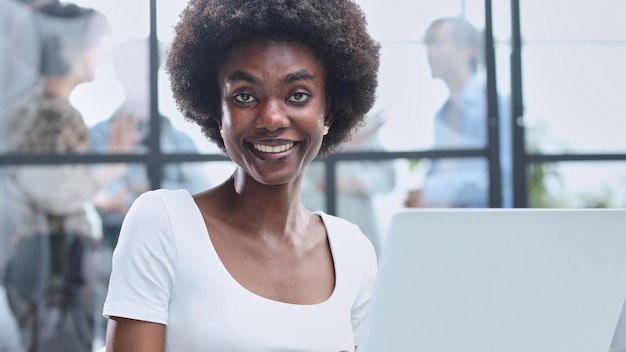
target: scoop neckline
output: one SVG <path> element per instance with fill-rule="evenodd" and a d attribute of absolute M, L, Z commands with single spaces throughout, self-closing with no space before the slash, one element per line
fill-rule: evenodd
<path fill-rule="evenodd" d="M 330 303 L 335 300 L 340 282 L 340 277 L 336 259 L 335 250 L 332 232 L 328 228 L 326 219 L 327 214 L 321 211 L 311 212 L 320 217 L 326 230 L 327 238 L 331 254 L 335 276 L 335 284 L 331 295 L 323 301 L 311 304 L 302 304 L 285 302 L 265 297 L 252 291 L 244 286 L 232 276 L 220 258 L 214 245 L 203 216 L 202 212 L 190 193 L 187 191 L 188 198 L 194 206 L 196 213 L 196 217 L 198 224 L 202 229 L 202 235 L 207 244 L 211 258 L 218 266 L 222 276 L 226 278 L 233 285 L 240 291 L 258 300 L 280 305 L 306 308 L 307 307 L 313 308 L 323 306 Z"/>

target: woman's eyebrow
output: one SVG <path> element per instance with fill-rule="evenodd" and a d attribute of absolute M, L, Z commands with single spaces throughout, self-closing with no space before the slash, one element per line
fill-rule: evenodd
<path fill-rule="evenodd" d="M 315 77 L 316 76 L 305 69 L 303 69 L 289 74 L 284 77 L 283 81 L 283 85 L 294 82 L 294 81 L 303 80 L 313 81 Z"/>
<path fill-rule="evenodd" d="M 259 79 L 253 75 L 247 72 L 239 70 L 237 70 L 227 77 L 226 81 L 227 83 L 231 83 L 235 81 L 244 81 L 253 84 L 257 85 L 261 85 L 261 83 L 260 79 Z"/>
<path fill-rule="evenodd" d="M 231 83 L 235 81 L 244 81 L 253 84 L 258 85 L 262 84 L 260 79 L 253 75 L 245 71 L 237 70 L 227 77 L 226 82 Z M 291 73 L 287 74 L 282 81 L 282 86 L 295 81 L 302 80 L 313 81 L 316 76 L 305 69 Z"/>

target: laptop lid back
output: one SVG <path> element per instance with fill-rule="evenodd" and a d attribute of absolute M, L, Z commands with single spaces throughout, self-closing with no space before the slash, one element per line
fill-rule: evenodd
<path fill-rule="evenodd" d="M 557 209 L 407 209 L 396 214 L 392 220 L 381 256 L 379 275 L 373 295 L 360 352 L 383 351 L 418 351 L 441 352 L 566 351 L 571 352 L 608 351 L 626 295 L 626 210 Z"/>

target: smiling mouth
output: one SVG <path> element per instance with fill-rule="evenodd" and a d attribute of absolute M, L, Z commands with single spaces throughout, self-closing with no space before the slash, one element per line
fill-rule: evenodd
<path fill-rule="evenodd" d="M 260 144 L 253 144 L 254 149 L 261 152 L 266 153 L 278 153 L 286 151 L 294 147 L 294 143 L 292 142 L 284 144 L 273 146 L 264 145 Z"/>

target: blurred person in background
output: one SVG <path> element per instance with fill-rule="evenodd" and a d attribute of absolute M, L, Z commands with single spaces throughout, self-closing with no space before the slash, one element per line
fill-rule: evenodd
<path fill-rule="evenodd" d="M 36 6 L 34 1 L 22 1 L 6 0 L 0 2 L 0 34 L 1 38 L 0 73 L 0 132 L 2 136 L 0 140 L 0 153 L 6 152 L 6 139 L 7 125 L 16 103 L 36 84 L 39 78 L 39 73 L 41 44 L 40 37 L 35 22 L 32 6 Z"/>
<path fill-rule="evenodd" d="M 0 4 L 0 56 L 0 154 L 6 153 L 7 125 L 15 107 L 15 102 L 19 101 L 36 83 L 39 77 L 40 53 L 40 44 L 39 34 L 36 28 L 32 6 L 41 1 L 24 1 L 2 0 Z M 9 239 L 15 228 L 15 216 L 11 203 L 5 167 L 0 167 L 0 352 L 14 352 L 21 351 L 18 326 L 10 310 L 3 285 L 4 277 L 4 268 L 9 246 Z"/>
<path fill-rule="evenodd" d="M 90 219 L 91 199 L 110 178 L 124 171 L 124 165 L 115 163 L 96 171 L 90 164 L 63 164 L 59 165 L 32 165 L 11 167 L 7 173 L 11 202 L 15 212 L 16 226 L 10 237 L 10 256 L 6 262 L 5 283 L 11 309 L 20 324 L 20 334 L 24 349 L 31 351 L 90 351 L 94 317 L 94 290 L 108 279 L 106 271 L 100 270 L 100 263 L 87 264 L 85 254 L 99 239 Z M 106 18 L 99 12 L 74 5 L 53 2 L 38 7 L 34 15 L 34 24 L 41 42 L 39 81 L 18 104 L 8 123 L 7 152 L 21 155 L 76 154 L 88 153 L 90 147 L 88 131 L 82 116 L 69 102 L 69 95 L 78 84 L 91 81 L 100 62 L 105 39 L 109 29 Z M 126 121 L 120 121 L 108 142 L 108 148 L 114 152 L 126 152 L 137 138 Z"/>
<path fill-rule="evenodd" d="M 34 15 L 29 3 L 25 1 L 4 0 L 0 2 L 0 58 L 0 154 L 6 153 L 7 124 L 17 101 L 30 89 L 36 84 L 39 72 L 40 46 L 39 37 L 34 24 Z M 11 352 L 20 350 L 17 324 L 10 311 L 3 285 L 4 266 L 9 238 L 14 229 L 15 219 L 8 194 L 8 189 L 5 168 L 0 168 L 0 352 Z"/>
<path fill-rule="evenodd" d="M 484 148 L 487 144 L 487 98 L 486 81 L 480 71 L 482 47 L 480 34 L 472 24 L 463 17 L 448 17 L 438 19 L 432 22 L 426 31 L 425 40 L 432 77 L 443 81 L 448 89 L 449 97 L 435 115 L 434 128 L 434 148 Z M 446 158 L 432 161 L 422 188 L 410 191 L 405 201 L 406 207 L 489 207 L 489 188 L 488 165 L 487 160 L 475 158 Z M 508 207 L 512 206 L 511 184 L 511 142 L 509 101 L 506 97 L 498 96 L 501 165 L 503 192 L 503 206 Z"/>

